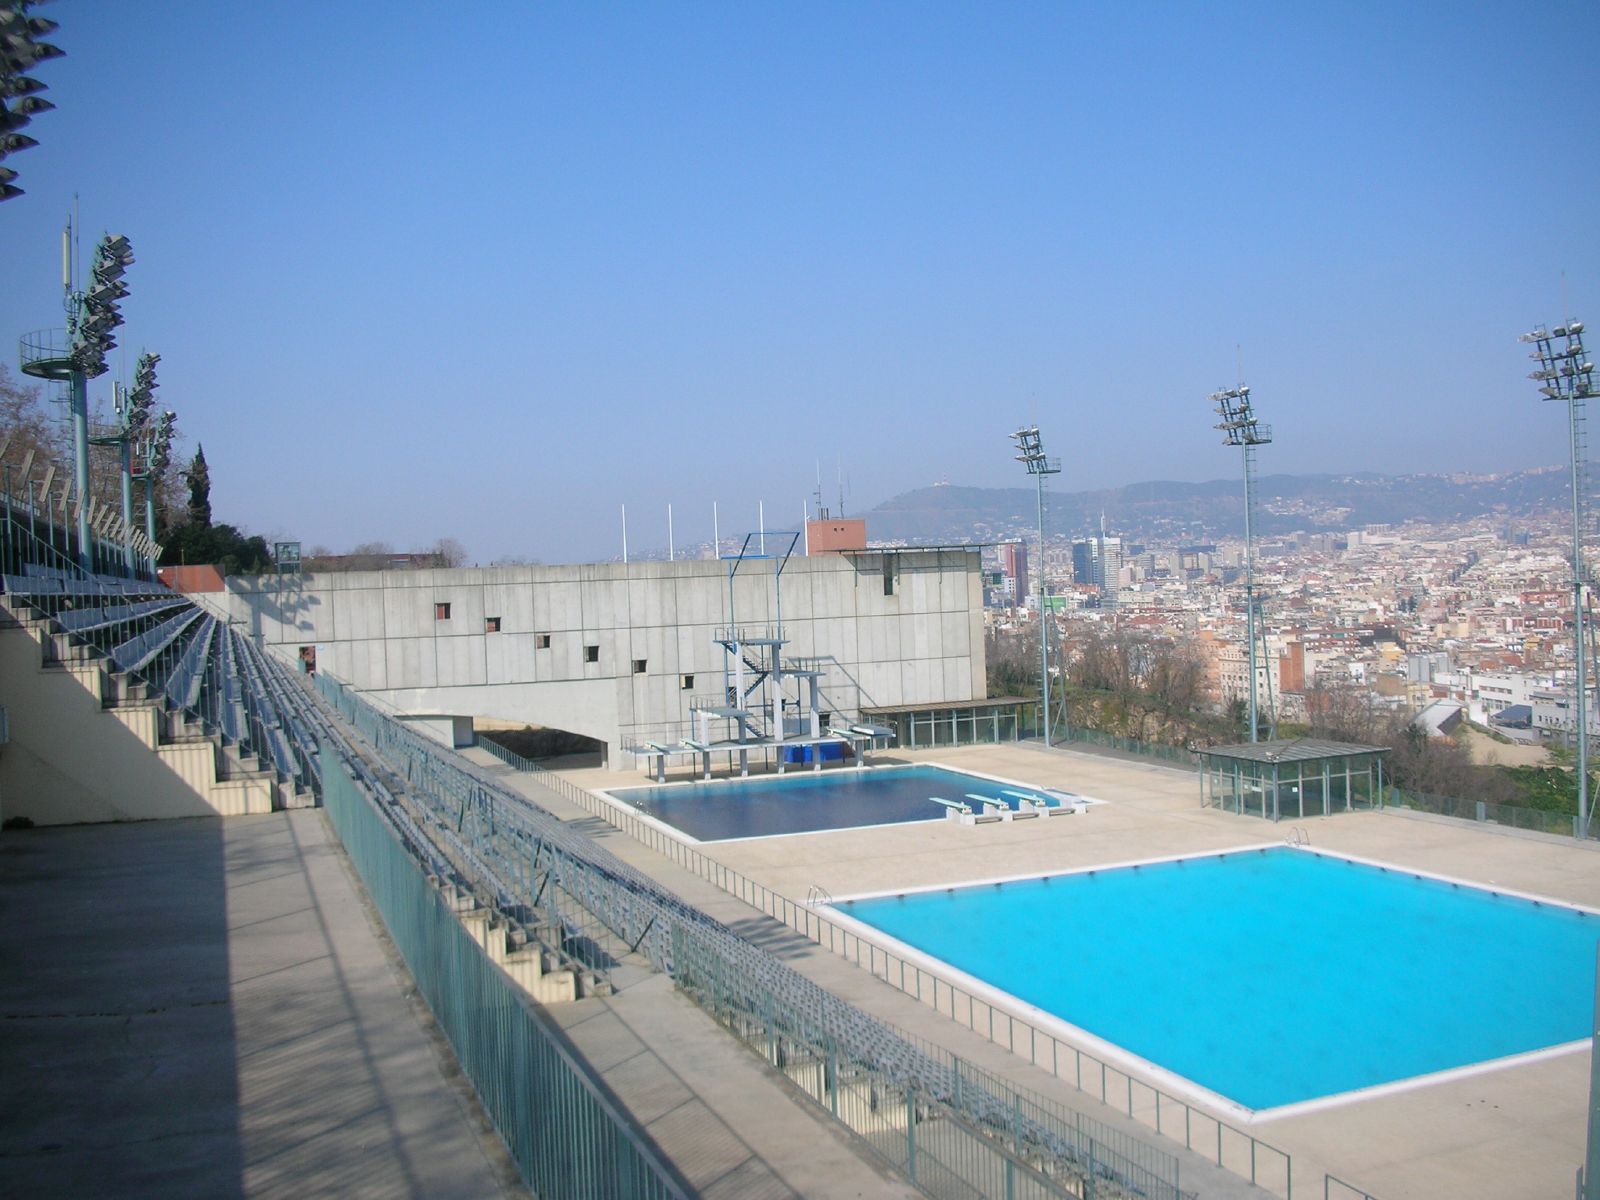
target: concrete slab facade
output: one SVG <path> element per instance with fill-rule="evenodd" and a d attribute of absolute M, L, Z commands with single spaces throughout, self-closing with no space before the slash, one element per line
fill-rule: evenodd
<path fill-rule="evenodd" d="M 854 720 L 862 707 L 970 701 L 986 694 L 979 553 L 975 550 L 792 558 L 775 589 L 771 561 L 747 561 L 730 581 L 728 560 L 464 569 L 230 578 L 226 598 L 229 615 L 290 658 L 314 645 L 317 665 L 405 715 L 478 717 L 565 729 L 606 742 L 613 766 L 625 766 L 623 742 L 686 733 L 690 697 L 720 691 L 726 655 L 714 635 L 730 623 L 750 629 L 783 625 L 786 656 L 823 670 L 822 697 L 832 712 Z"/>

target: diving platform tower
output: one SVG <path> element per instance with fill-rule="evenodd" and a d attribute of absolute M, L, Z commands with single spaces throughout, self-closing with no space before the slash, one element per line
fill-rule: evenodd
<path fill-rule="evenodd" d="M 841 737 L 823 729 L 820 688 L 821 671 L 784 660 L 785 643 L 782 616 L 782 574 L 800 539 L 800 531 L 764 531 L 746 534 L 737 553 L 723 557 L 727 565 L 727 623 L 715 631 L 714 640 L 724 650 L 721 692 L 690 698 L 691 735 L 684 744 L 707 755 L 714 751 L 738 752 L 741 774 L 747 773 L 749 750 L 777 748 L 779 770 L 784 766 L 784 747 L 840 743 Z M 736 582 L 741 572 L 752 575 L 765 566 L 771 567 L 772 624 L 748 625 L 739 621 Z M 813 750 L 812 758 L 819 764 L 821 754 Z"/>

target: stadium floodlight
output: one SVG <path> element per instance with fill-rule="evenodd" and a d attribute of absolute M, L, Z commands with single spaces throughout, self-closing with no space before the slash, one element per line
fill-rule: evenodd
<path fill-rule="evenodd" d="M 1010 435 L 1017 445 L 1016 460 L 1024 463 L 1030 475 L 1035 476 L 1038 492 L 1039 552 L 1036 574 L 1038 581 L 1042 713 L 1044 742 L 1047 747 L 1051 745 L 1049 660 L 1048 651 L 1048 617 L 1045 583 L 1045 560 L 1044 483 L 1048 476 L 1061 473 L 1060 460 L 1045 456 L 1038 426 L 1020 428 Z"/>
<path fill-rule="evenodd" d="M 170 465 L 170 452 L 175 435 L 176 411 L 165 410 L 157 422 L 151 461 L 152 472 L 158 477 L 165 474 Z"/>
<path fill-rule="evenodd" d="M 1213 393 L 1208 398 L 1222 420 L 1214 427 L 1224 433 L 1224 444 L 1241 448 L 1243 460 L 1245 550 L 1249 741 L 1255 742 L 1259 740 L 1258 719 L 1257 609 L 1254 582 L 1253 502 L 1254 496 L 1254 447 L 1272 442 L 1271 427 L 1260 423 L 1255 415 L 1248 386 L 1242 385 Z"/>
<path fill-rule="evenodd" d="M 87 380 L 105 374 L 107 354 L 117 345 L 111 332 L 124 322 L 117 305 L 129 293 L 122 277 L 134 260 L 131 245 L 124 235 L 105 235 L 96 248 L 87 288 L 74 292 L 70 269 L 71 224 L 63 234 L 63 270 L 68 320 L 67 380 L 75 458 L 75 484 L 78 495 L 86 500 L 89 496 Z M 86 506 L 80 506 L 77 524 L 80 562 L 86 569 L 92 569 Z"/>
<path fill-rule="evenodd" d="M 1577 761 L 1578 833 L 1587 838 L 1591 818 L 1588 793 L 1588 713 L 1587 646 L 1584 587 L 1586 572 L 1583 559 L 1583 536 L 1587 521 L 1585 403 L 1594 396 L 1593 367 L 1583 343 L 1584 324 L 1578 320 L 1548 328 L 1542 325 L 1518 339 L 1534 347 L 1529 356 L 1540 365 L 1528 377 L 1541 385 L 1537 390 L 1544 399 L 1565 402 L 1568 406 L 1573 538 L 1571 562 L 1575 642 L 1575 737 Z"/>
<path fill-rule="evenodd" d="M 79 294 L 75 312 L 72 317 L 73 357 L 76 366 L 89 378 L 97 377 L 106 371 L 106 356 L 117 344 L 111 332 L 124 322 L 117 304 L 129 294 L 123 278 L 127 268 L 135 261 L 129 241 L 124 235 L 106 235 L 97 246 L 87 288 Z"/>
<path fill-rule="evenodd" d="M 126 407 L 123 415 L 125 429 L 131 439 L 137 440 L 150 423 L 150 412 L 154 404 L 154 394 L 157 386 L 156 367 L 160 360 L 160 355 L 144 351 L 137 360 L 133 385 L 127 394 Z"/>
<path fill-rule="evenodd" d="M 47 87 L 26 73 L 39 63 L 63 56 L 64 52 L 54 45 L 38 40 L 59 28 L 55 22 L 28 14 L 35 0 L 0 0 L 0 158 L 38 145 L 35 139 L 19 132 L 35 115 L 53 109 L 54 105 L 36 94 Z M 14 185 L 16 171 L 0 166 L 0 202 L 22 194 L 24 190 Z"/>
<path fill-rule="evenodd" d="M 123 525 L 127 540 L 124 547 L 125 566 L 131 573 L 135 568 L 135 531 L 132 510 L 133 448 L 145 435 L 150 423 L 150 411 L 154 403 L 154 393 L 157 386 L 155 368 L 161 356 L 143 351 L 136 363 L 134 382 L 131 388 L 116 387 L 117 411 L 121 419 L 120 428 L 113 441 L 118 445 Z"/>
<path fill-rule="evenodd" d="M 155 511 L 154 498 L 157 481 L 165 475 L 170 466 L 170 453 L 177 413 L 167 409 L 150 425 L 145 425 L 145 434 L 139 446 L 139 452 L 144 464 L 143 470 L 133 472 L 133 477 L 144 481 L 145 519 L 145 537 L 148 545 L 155 545 Z M 153 571 L 155 564 L 153 560 L 149 565 Z"/>

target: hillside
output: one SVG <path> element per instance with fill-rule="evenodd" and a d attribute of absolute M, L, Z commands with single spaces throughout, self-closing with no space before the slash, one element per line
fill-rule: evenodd
<path fill-rule="evenodd" d="M 1267 536 L 1301 530 L 1330 532 L 1417 520 L 1433 523 L 1496 515 L 1510 521 L 1564 510 L 1569 502 L 1567 469 L 1549 467 L 1495 475 L 1269 475 L 1258 478 L 1257 530 Z M 1096 491 L 1047 493 L 1047 521 L 1053 536 L 1084 536 L 1097 529 L 1103 511 L 1108 531 L 1169 544 L 1202 542 L 1243 533 L 1242 482 L 1237 478 L 1198 483 L 1155 481 Z M 1036 491 L 1031 488 L 990 489 L 943 485 L 914 490 L 889 499 L 866 514 L 872 541 L 935 542 L 988 541 L 1025 533 L 1037 527 Z"/>

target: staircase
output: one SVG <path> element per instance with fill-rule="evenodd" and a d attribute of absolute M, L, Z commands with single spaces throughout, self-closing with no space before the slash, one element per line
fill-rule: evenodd
<path fill-rule="evenodd" d="M 14 737 L 0 761 L 0 816 L 45 824 L 260 813 L 315 804 L 315 732 L 283 692 L 277 673 L 251 641 L 159 583 L 86 574 L 68 569 L 28 566 L 23 574 L 0 576 L 0 702 L 11 714 Z"/>
<path fill-rule="evenodd" d="M 0 818 L 25 818 L 37 825 L 198 816 L 229 816 L 271 812 L 280 793 L 273 775 L 227 760 L 216 740 L 182 724 L 173 732 L 162 702 L 141 697 L 125 678 L 114 677 L 99 660 L 55 658 L 51 635 L 38 620 L 7 611 L 0 619 L 0 700 L 9 712 L 12 738 L 0 756 Z"/>

